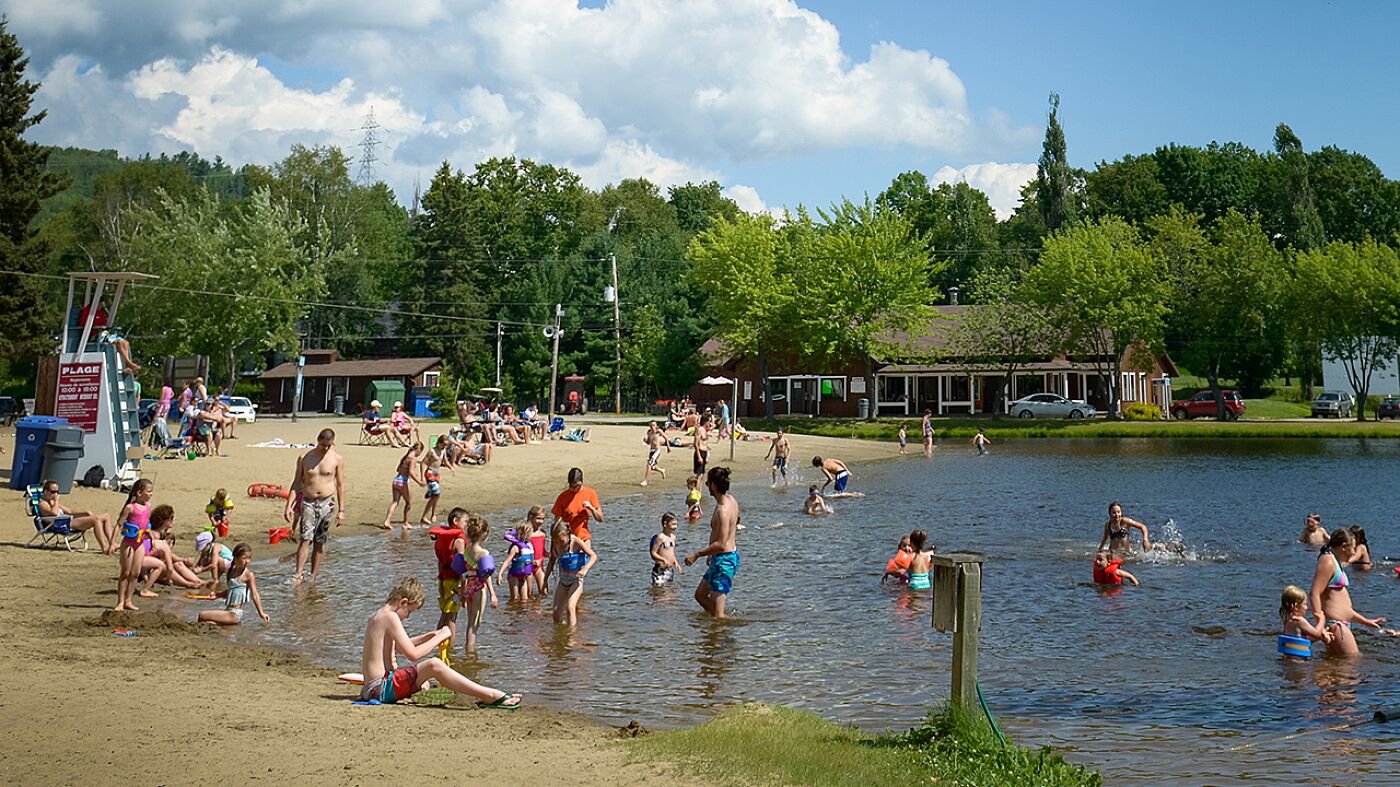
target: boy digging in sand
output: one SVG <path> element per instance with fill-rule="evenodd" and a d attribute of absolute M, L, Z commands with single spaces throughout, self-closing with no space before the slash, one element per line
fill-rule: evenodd
<path fill-rule="evenodd" d="M 426 634 L 410 638 L 402 623 L 424 603 L 425 595 L 421 582 L 413 576 L 400 581 L 389 594 L 384 605 L 369 618 L 364 636 L 362 654 L 362 672 L 364 680 L 360 694 L 360 700 L 391 704 L 407 698 L 421 689 L 428 680 L 434 679 L 445 688 L 477 698 L 480 707 L 516 710 L 521 704 L 522 696 L 477 684 L 444 664 L 439 658 L 433 658 L 401 668 L 397 666 L 396 651 L 413 661 L 424 658 L 452 635 L 446 625 Z"/>

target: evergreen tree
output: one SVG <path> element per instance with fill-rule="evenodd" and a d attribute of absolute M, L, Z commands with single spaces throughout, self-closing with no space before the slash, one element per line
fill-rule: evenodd
<path fill-rule="evenodd" d="M 1038 163 L 1036 183 L 1036 194 L 1041 215 L 1045 228 L 1051 233 L 1073 219 L 1075 211 L 1072 200 L 1073 174 L 1067 159 L 1065 136 L 1058 119 L 1059 95 L 1053 92 L 1049 96 L 1050 112 L 1041 156 Z"/>
<path fill-rule="evenodd" d="M 46 304 L 46 283 L 33 275 L 45 271 L 47 252 L 31 230 L 31 222 L 40 211 L 43 201 L 61 191 L 65 185 L 63 176 L 45 171 L 50 149 L 22 139 L 23 133 L 44 119 L 46 112 L 30 113 L 34 94 L 41 85 L 23 79 L 29 62 L 17 38 L 9 33 L 7 19 L 0 15 L 0 271 L 14 271 L 18 273 L 0 273 L 0 345 L 0 361 L 33 354 L 36 342 L 52 328 L 53 318 Z"/>
<path fill-rule="evenodd" d="M 1300 250 L 1308 250 L 1320 247 L 1325 243 L 1324 231 L 1309 178 L 1309 158 L 1303 151 L 1301 141 L 1287 124 L 1281 123 L 1276 128 L 1274 139 L 1275 152 L 1279 158 L 1280 176 L 1278 199 L 1281 203 L 1283 234 L 1287 243 Z"/>

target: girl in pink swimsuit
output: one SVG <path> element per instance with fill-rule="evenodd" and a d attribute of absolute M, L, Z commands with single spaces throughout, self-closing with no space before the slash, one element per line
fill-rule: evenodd
<path fill-rule="evenodd" d="M 146 554 L 143 548 L 150 537 L 150 502 L 153 492 L 153 483 L 147 479 L 139 479 L 133 487 L 127 502 L 118 516 L 119 527 L 122 537 L 120 552 L 120 570 L 115 611 L 138 610 L 133 601 L 140 573 Z M 154 593 L 145 592 L 142 597 L 154 597 Z"/>

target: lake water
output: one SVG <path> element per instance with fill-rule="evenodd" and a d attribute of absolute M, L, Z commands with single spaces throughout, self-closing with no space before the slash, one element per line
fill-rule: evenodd
<path fill-rule="evenodd" d="M 1375 708 L 1400 706 L 1400 639 L 1361 631 L 1362 660 L 1287 662 L 1274 653 L 1279 594 L 1286 583 L 1307 587 L 1317 553 L 1295 543 L 1306 510 L 1321 511 L 1325 526 L 1365 525 L 1379 566 L 1372 573 L 1351 571 L 1355 607 L 1366 615 L 1400 615 L 1400 582 L 1385 555 L 1400 555 L 1394 525 L 1400 441 L 1034 441 L 1005 443 L 983 458 L 964 446 L 941 447 L 931 460 L 913 457 L 857 467 L 852 487 L 868 497 L 835 502 L 837 515 L 813 520 L 798 513 L 806 484 L 770 490 L 765 467 L 753 466 L 734 485 L 747 529 L 739 535 L 744 560 L 730 602 L 731 621 L 719 623 L 698 616 L 691 595 L 704 567 L 696 566 L 663 591 L 650 590 L 646 544 L 664 510 L 684 511 L 682 491 L 649 492 L 604 501 L 607 521 L 593 528 L 602 565 L 588 577 L 581 625 L 573 632 L 553 627 L 546 602 L 503 606 L 485 617 L 478 661 L 456 665 L 485 684 L 527 692 L 527 701 L 575 710 L 617 725 L 632 719 L 660 728 L 702 721 L 726 704 L 748 700 L 786 704 L 869 729 L 908 728 L 947 695 L 952 637 L 931 630 L 929 597 L 882 585 L 879 576 L 900 535 L 921 526 L 941 550 L 986 553 L 980 679 L 993 714 L 1023 745 L 1053 745 L 1072 759 L 1101 767 L 1107 784 L 1393 783 L 1400 758 L 1400 723 L 1326 730 L 1370 717 Z M 406 541 L 374 535 L 338 539 L 316 589 L 284 587 L 291 564 L 258 561 L 260 585 L 274 624 L 244 626 L 234 637 L 290 646 L 336 668 L 356 669 L 363 622 L 398 577 L 410 573 L 432 581 L 435 566 L 427 537 L 419 532 Z M 1161 538 L 1169 520 L 1187 545 L 1190 559 L 1130 564 L 1144 586 L 1107 591 L 1090 585 L 1092 553 L 1112 499 Z M 491 515 L 494 554 L 504 556 L 504 532 L 524 510 Z M 708 525 L 682 525 L 680 553 L 703 546 Z M 432 598 L 408 628 L 426 631 L 437 619 Z"/>

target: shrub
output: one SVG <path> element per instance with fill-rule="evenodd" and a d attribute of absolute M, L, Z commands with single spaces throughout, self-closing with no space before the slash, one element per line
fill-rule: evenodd
<path fill-rule="evenodd" d="M 1161 410 L 1153 404 L 1142 402 L 1128 402 L 1123 405 L 1122 415 L 1125 420 L 1134 421 L 1152 421 L 1161 420 Z"/>

